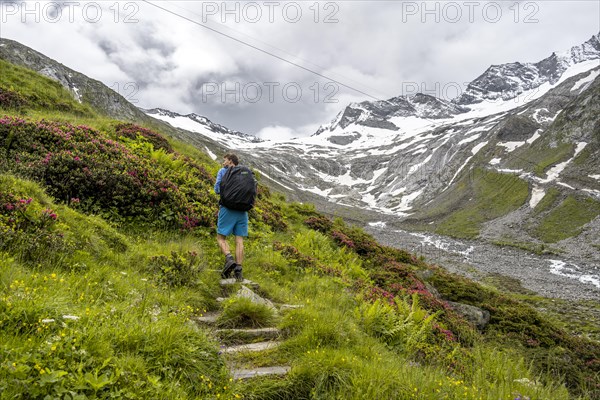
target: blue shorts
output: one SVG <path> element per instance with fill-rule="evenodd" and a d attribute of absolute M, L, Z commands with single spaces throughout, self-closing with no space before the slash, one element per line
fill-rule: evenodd
<path fill-rule="evenodd" d="M 220 206 L 218 217 L 217 229 L 217 233 L 226 236 L 233 234 L 236 236 L 248 237 L 248 213 L 245 211 L 232 210 L 222 206 Z"/>

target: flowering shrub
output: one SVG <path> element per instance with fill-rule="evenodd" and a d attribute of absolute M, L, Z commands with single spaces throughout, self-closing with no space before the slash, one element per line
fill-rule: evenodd
<path fill-rule="evenodd" d="M 22 107 L 27 104 L 26 99 L 16 92 L 9 89 L 4 89 L 0 87 L 0 108 L 11 109 L 18 109 Z"/>
<path fill-rule="evenodd" d="M 166 139 L 157 133 L 145 128 L 136 125 L 131 123 L 126 123 L 124 124 L 120 124 L 115 127 L 115 132 L 118 136 L 122 136 L 131 139 L 136 139 L 140 136 L 147 141 L 152 144 L 155 150 L 162 149 L 172 154 L 173 149 Z"/>
<path fill-rule="evenodd" d="M 355 243 L 347 236 L 343 233 L 337 230 L 331 230 L 331 235 L 335 242 L 339 245 L 347 247 L 353 249 L 356 247 Z"/>
<path fill-rule="evenodd" d="M 254 221 L 259 221 L 269 226 L 273 231 L 285 231 L 288 226 L 284 219 L 282 211 L 280 207 L 264 198 L 262 199 L 257 199 L 256 205 L 249 213 L 249 217 Z"/>
<path fill-rule="evenodd" d="M 324 216 L 314 216 L 310 217 L 304 221 L 304 224 L 310 228 L 318 231 L 324 233 L 328 233 L 331 229 L 334 223 L 330 219 Z"/>
<path fill-rule="evenodd" d="M 318 260 L 313 257 L 305 255 L 293 246 L 284 244 L 278 241 L 273 243 L 273 250 L 280 251 L 283 256 L 302 269 L 313 269 L 325 275 L 341 277 L 341 272 L 335 269 L 319 263 Z"/>
<path fill-rule="evenodd" d="M 47 258 L 66 248 L 62 233 L 56 231 L 55 226 L 59 216 L 51 209 L 42 209 L 40 205 L 34 203 L 32 198 L 20 198 L 10 193 L 0 192 L 0 251 L 5 250 L 17 253 L 23 261 L 30 262 L 37 261 L 41 258 Z"/>
<path fill-rule="evenodd" d="M 149 158 L 134 153 L 127 147 L 88 127 L 47 121 L 31 122 L 17 118 L 5 117 L 0 120 L 0 147 L 7 155 L 6 168 L 35 180 L 45 185 L 49 194 L 69 204 L 75 198 L 83 210 L 106 214 L 112 218 L 128 220 L 134 218 L 161 225 L 190 229 L 197 226 L 213 226 L 217 200 L 211 190 L 213 180 L 208 180 L 207 174 L 196 165 L 176 170 L 168 169 L 152 163 Z"/>

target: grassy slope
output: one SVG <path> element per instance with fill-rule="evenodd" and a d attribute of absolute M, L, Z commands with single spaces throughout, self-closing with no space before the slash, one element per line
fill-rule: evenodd
<path fill-rule="evenodd" d="M 498 173 L 494 171 L 485 170 L 478 168 L 464 176 L 447 192 L 439 196 L 433 209 L 421 217 L 426 222 L 430 220 L 435 228 L 435 232 L 451 236 L 465 238 L 473 238 L 477 237 L 482 224 L 499 217 L 522 206 L 528 197 L 528 184 L 514 175 Z"/>
<path fill-rule="evenodd" d="M 491 302 L 479 304 L 496 316 L 484 338 L 443 307 L 432 313 L 436 303 L 411 271 L 426 269 L 427 265 L 400 253 L 379 248 L 366 237 L 339 221 L 318 231 L 308 229 L 302 221 L 317 214 L 309 207 L 286 203 L 280 196 L 264 194 L 247 246 L 246 275 L 260 283 L 264 294 L 278 302 L 303 304 L 305 308 L 283 315 L 277 323 L 286 331 L 286 341 L 279 350 L 244 362 L 262 366 L 274 361 L 289 362 L 294 370 L 283 380 L 259 380 L 248 383 L 231 381 L 209 331 L 196 328 L 188 319 L 219 306 L 214 299 L 221 293 L 217 283 L 221 260 L 209 225 L 183 231 L 135 219 L 124 220 L 111 211 L 104 218 L 90 214 L 85 203 L 68 205 L 45 194 L 48 188 L 5 172 L 0 178 L 0 193 L 4 194 L 1 224 L 0 260 L 0 392 L 3 398 L 41 398 L 48 394 L 53 398 L 252 398 L 271 399 L 328 398 L 513 399 L 520 395 L 538 399 L 565 399 L 570 397 L 557 379 L 531 370 L 519 339 L 507 340 L 502 336 L 514 326 L 516 333 L 531 322 L 539 332 L 530 333 L 543 342 L 554 328 L 540 320 L 523 304 L 514 318 L 497 294 L 472 283 L 468 284 Z M 26 98 L 28 103 L 3 110 L 3 114 L 24 115 L 34 121 L 42 118 L 88 124 L 103 135 L 114 136 L 114 123 L 73 102 L 67 92 L 51 89 L 54 99 L 32 88 L 48 86 L 49 80 L 16 68 L 11 75 L 23 74 L 32 83 L 20 93 L 7 74 L 0 87 Z M 434 281 L 449 299 L 468 301 L 470 291 L 461 289 L 461 279 L 437 271 Z M 171 145 L 213 174 L 218 167 L 197 150 L 171 141 Z M 279 210 L 288 227 L 280 230 L 268 215 Z M 147 142 L 140 137 L 135 141 L 122 140 L 127 149 L 138 150 Z M 591 390 L 585 382 L 570 385 L 577 394 Z M 443 331 L 451 327 L 457 338 L 445 341 Z M 544 354 L 545 343 L 536 345 L 534 358 Z M 19 212 L 6 209 L 8 203 L 22 207 Z M 572 354 L 567 342 L 560 342 L 568 354 Z M 192 174 L 182 185 L 199 179 Z M 64 103 L 60 110 L 47 105 Z"/>
<path fill-rule="evenodd" d="M 554 243 L 564 239 L 578 235 L 580 233 L 583 226 L 593 220 L 600 212 L 600 202 L 594 200 L 589 198 L 578 198 L 574 196 L 569 196 L 546 215 L 544 217 L 534 231 L 537 236 L 545 242 L 550 243 Z"/>

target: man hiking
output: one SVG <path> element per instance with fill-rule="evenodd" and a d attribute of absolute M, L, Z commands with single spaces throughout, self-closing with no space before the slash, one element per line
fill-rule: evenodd
<path fill-rule="evenodd" d="M 243 238 L 248 236 L 248 211 L 253 207 L 256 195 L 256 181 L 252 172 L 247 167 L 239 166 L 239 160 L 236 154 L 229 153 L 224 156 L 223 167 L 218 172 L 214 189 L 216 194 L 220 194 L 219 209 L 217 228 L 217 242 L 225 257 L 225 263 L 221 275 L 225 279 L 230 277 L 232 272 L 237 280 L 242 280 L 242 266 L 244 254 Z M 227 238 L 231 234 L 235 235 L 235 260 L 231 253 Z"/>

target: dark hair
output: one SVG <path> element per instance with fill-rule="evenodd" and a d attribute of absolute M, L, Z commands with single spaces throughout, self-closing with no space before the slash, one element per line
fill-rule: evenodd
<path fill-rule="evenodd" d="M 232 153 L 227 153 L 229 154 L 225 154 L 224 157 L 225 158 L 231 161 L 233 164 L 237 166 L 239 164 L 239 160 L 237 155 Z"/>

